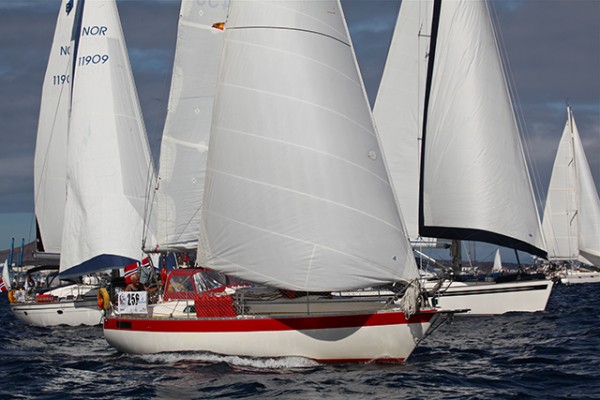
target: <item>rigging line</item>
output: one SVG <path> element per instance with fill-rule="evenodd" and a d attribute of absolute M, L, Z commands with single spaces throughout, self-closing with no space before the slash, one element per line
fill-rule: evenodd
<path fill-rule="evenodd" d="M 148 168 L 146 180 L 147 180 L 146 189 L 144 208 L 144 226 L 142 232 L 141 244 L 142 246 L 142 251 L 144 251 L 148 234 L 151 229 L 151 217 L 153 209 L 156 192 L 155 188 L 156 188 L 158 179 L 156 175 L 154 170 L 154 166 L 152 162 L 149 162 Z M 158 233 L 154 232 L 155 236 Z"/>
<path fill-rule="evenodd" d="M 529 170 L 530 179 L 533 185 L 534 197 L 538 206 L 538 210 L 542 210 L 542 204 L 544 204 L 542 180 L 539 169 L 534 162 L 533 154 L 526 138 L 530 138 L 526 123 L 521 100 L 517 89 L 515 85 L 516 80 L 509 60 L 509 56 L 504 39 L 495 4 L 495 2 L 487 2 L 493 29 L 494 35 L 498 44 L 498 49 L 503 68 L 506 74 L 506 84 L 508 88 L 511 100 L 513 103 L 513 110 L 519 131 L 523 149 L 525 153 L 525 160 Z"/>
<path fill-rule="evenodd" d="M 267 29 L 284 30 L 301 32 L 305 33 L 309 33 L 322 36 L 336 41 L 348 47 L 351 47 L 350 44 L 340 39 L 328 34 L 311 30 L 299 28 L 286 27 L 274 26 L 242 26 L 240 27 L 227 27 L 228 30 L 233 30 L 256 29 Z"/>

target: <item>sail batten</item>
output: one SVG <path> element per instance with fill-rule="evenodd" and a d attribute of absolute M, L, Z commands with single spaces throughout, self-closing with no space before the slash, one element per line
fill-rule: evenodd
<path fill-rule="evenodd" d="M 285 289 L 309 291 L 336 290 L 371 286 L 416 277 L 416 267 L 391 190 L 368 104 L 339 2 L 335 1 L 232 1 L 225 31 L 225 42 L 213 117 L 198 257 L 202 265 L 245 279 Z M 273 29 L 237 29 L 261 25 L 278 27 Z"/>

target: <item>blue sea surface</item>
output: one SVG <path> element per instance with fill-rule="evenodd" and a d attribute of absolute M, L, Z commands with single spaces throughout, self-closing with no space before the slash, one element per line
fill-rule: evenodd
<path fill-rule="evenodd" d="M 530 399 L 600 399 L 600 284 L 581 284 L 570 286 L 555 286 L 546 312 L 527 314 L 516 313 L 491 317 L 458 317 L 438 329 L 419 346 L 405 364 L 362 364 L 324 365 L 300 358 L 271 359 L 261 360 L 196 353 L 189 354 L 173 353 L 148 356 L 135 356 L 118 353 L 105 342 L 101 327 L 84 327 L 34 328 L 21 323 L 11 314 L 5 294 L 0 297 L 0 399 L 235 399 L 239 398 L 314 399 Z"/>

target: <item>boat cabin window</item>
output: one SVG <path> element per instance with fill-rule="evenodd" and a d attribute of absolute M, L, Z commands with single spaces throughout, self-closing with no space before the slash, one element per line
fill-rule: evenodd
<path fill-rule="evenodd" d="M 172 276 L 167 287 L 166 292 L 194 292 L 194 287 L 190 278 L 190 276 Z"/>
<path fill-rule="evenodd" d="M 225 285 L 214 278 L 217 278 L 211 274 L 207 271 L 208 272 L 200 272 L 194 275 L 194 282 L 198 292 L 202 292 L 217 289 Z"/>

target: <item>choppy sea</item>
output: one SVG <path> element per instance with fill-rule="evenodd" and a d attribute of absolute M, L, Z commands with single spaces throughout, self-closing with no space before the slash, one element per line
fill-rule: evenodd
<path fill-rule="evenodd" d="M 23 325 L 10 312 L 5 293 L 0 297 L 0 399 L 232 399 L 236 398 L 285 399 L 501 399 L 564 399 L 600 399 L 600 284 L 580 284 L 571 286 L 555 286 L 546 311 L 532 314 L 517 313 L 491 317 L 458 317 L 438 329 L 421 344 L 406 363 L 399 365 L 380 364 L 324 365 L 298 358 L 262 360 L 201 354 L 165 354 L 149 356 L 135 356 L 118 353 L 105 342 L 101 327 L 57 328 L 36 328 Z"/>

